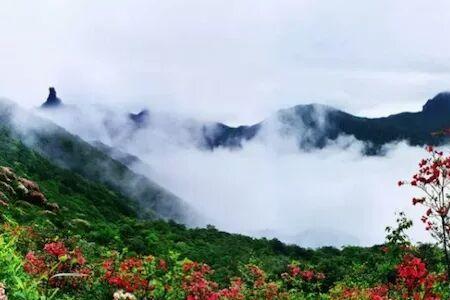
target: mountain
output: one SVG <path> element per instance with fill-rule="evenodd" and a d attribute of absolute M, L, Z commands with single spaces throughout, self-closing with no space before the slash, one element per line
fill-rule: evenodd
<path fill-rule="evenodd" d="M 50 87 L 49 90 L 49 94 L 47 99 L 41 106 L 41 108 L 45 108 L 46 109 L 51 108 L 55 108 L 59 107 L 63 105 L 61 100 L 57 97 L 55 88 L 54 87 Z"/>
<path fill-rule="evenodd" d="M 195 138 L 198 147 L 211 150 L 221 147 L 230 148 L 242 148 L 243 143 L 254 139 L 265 132 L 269 128 L 276 131 L 277 135 L 296 138 L 299 149 L 324 148 L 330 140 L 335 140 L 341 135 L 348 135 L 353 136 L 358 140 L 366 143 L 366 154 L 378 154 L 382 146 L 388 143 L 405 140 L 411 145 L 440 144 L 448 140 L 444 137 L 433 135 L 433 133 L 450 127 L 450 92 L 442 92 L 426 102 L 421 111 L 415 112 L 403 112 L 385 117 L 371 118 L 356 116 L 329 106 L 318 104 L 299 105 L 278 111 L 272 116 L 254 125 L 233 127 L 220 123 L 207 123 L 197 122 L 192 134 Z M 134 115 L 135 120 L 141 115 Z"/>
<path fill-rule="evenodd" d="M 368 143 L 368 153 L 375 153 L 385 144 L 392 142 L 404 140 L 413 145 L 421 145 L 430 144 L 435 145 L 445 142 L 447 138 L 437 136 L 433 133 L 450 127 L 450 93 L 443 92 L 428 100 L 420 112 L 405 112 L 379 118 L 369 118 L 356 116 L 327 106 L 315 104 L 305 105 L 299 105 L 291 108 L 278 111 L 272 119 L 277 121 L 279 134 L 296 137 L 300 148 L 307 148 L 324 147 L 329 140 L 335 140 L 338 136 L 343 134 L 353 136 L 358 140 Z M 219 130 L 209 134 L 207 140 L 211 148 L 222 147 L 241 147 L 243 141 L 251 140 L 259 134 L 271 121 L 266 120 L 252 126 L 229 127 L 222 124 L 218 125 Z"/>
<path fill-rule="evenodd" d="M 131 113 L 128 115 L 130 120 L 135 123 L 138 128 L 141 127 L 148 125 L 150 116 L 150 114 L 149 110 L 145 109 L 136 114 L 132 113 Z"/>
<path fill-rule="evenodd" d="M 45 110 L 46 116 L 68 130 L 91 142 L 100 142 L 109 147 L 108 153 L 116 152 L 123 162 L 134 161 L 133 157 L 170 147 L 192 147 L 209 151 L 219 148 L 240 149 L 246 142 L 268 136 L 293 138 L 301 150 L 308 150 L 325 147 L 328 143 L 343 135 L 352 136 L 365 144 L 364 152 L 370 155 L 382 153 L 383 146 L 388 143 L 405 140 L 411 145 L 440 144 L 447 141 L 446 137 L 431 134 L 450 127 L 450 93 L 443 92 L 428 100 L 421 111 L 401 113 L 379 118 L 369 118 L 356 116 L 329 106 L 318 104 L 299 105 L 289 108 L 280 110 L 259 123 L 234 127 L 218 122 L 204 122 L 174 115 L 155 112 L 145 109 L 137 113 L 128 113 L 90 107 L 86 108 L 64 106 L 57 109 Z"/>
<path fill-rule="evenodd" d="M 172 219 L 182 223 L 195 224 L 195 219 L 200 216 L 191 209 L 180 199 L 144 176 L 135 173 L 122 163 L 112 158 L 102 151 L 51 122 L 35 116 L 27 111 L 21 109 L 12 103 L 2 102 L 0 106 L 0 125 L 7 130 L 18 140 L 55 164 L 78 174 L 90 180 L 103 184 L 135 201 L 139 207 L 139 215 L 144 218 L 157 218 Z"/>

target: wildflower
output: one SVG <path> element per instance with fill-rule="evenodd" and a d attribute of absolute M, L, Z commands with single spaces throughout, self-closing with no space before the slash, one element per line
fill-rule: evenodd
<path fill-rule="evenodd" d="M 134 269 L 141 268 L 143 265 L 143 261 L 135 258 L 129 258 L 121 263 L 120 266 L 120 270 L 123 272 L 130 271 Z"/>
<path fill-rule="evenodd" d="M 40 257 L 36 256 L 34 252 L 30 250 L 25 257 L 26 263 L 25 261 L 24 267 L 25 271 L 29 274 L 31 275 L 35 275 L 42 274 L 46 269 L 46 265 L 44 260 Z"/>
<path fill-rule="evenodd" d="M 117 290 L 113 295 L 113 300 L 136 300 L 137 298 L 131 293 L 125 292 L 122 290 Z"/>
<path fill-rule="evenodd" d="M 167 271 L 167 264 L 165 260 L 161 259 L 159 261 L 158 267 L 160 270 Z"/>
<path fill-rule="evenodd" d="M 326 275 L 320 272 L 319 272 L 315 274 L 316 279 L 320 281 L 325 279 L 326 276 L 324 276 Z"/>
<path fill-rule="evenodd" d="M 295 277 L 296 276 L 299 274 L 300 274 L 301 270 L 298 266 L 292 265 L 289 266 L 291 276 Z"/>
<path fill-rule="evenodd" d="M 86 260 L 83 255 L 80 249 L 78 249 L 78 248 L 74 250 L 74 256 L 76 260 L 76 264 L 77 263 L 80 265 L 84 265 L 86 262 Z"/>
<path fill-rule="evenodd" d="M 63 242 L 52 242 L 54 243 L 49 243 L 44 245 L 44 250 L 48 253 L 57 257 L 59 257 L 63 256 L 67 254 L 67 250 Z"/>
<path fill-rule="evenodd" d="M 301 273 L 301 277 L 306 281 L 311 281 L 314 277 L 314 272 L 309 270 L 302 272 Z"/>

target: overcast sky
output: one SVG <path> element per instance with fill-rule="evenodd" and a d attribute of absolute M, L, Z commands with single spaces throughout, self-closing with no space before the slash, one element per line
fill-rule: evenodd
<path fill-rule="evenodd" d="M 450 1 L 380 0 L 375 1 L 343 0 L 318 1 L 244 0 L 203 1 L 67 0 L 40 1 L 0 0 L 0 95 L 29 106 L 36 106 L 45 99 L 48 85 L 55 85 L 63 101 L 71 102 L 133 103 L 135 108 L 144 105 L 164 110 L 174 110 L 204 119 L 214 119 L 231 123 L 253 123 L 280 108 L 303 103 L 317 102 L 332 105 L 353 113 L 375 116 L 403 110 L 418 110 L 427 98 L 450 87 Z"/>

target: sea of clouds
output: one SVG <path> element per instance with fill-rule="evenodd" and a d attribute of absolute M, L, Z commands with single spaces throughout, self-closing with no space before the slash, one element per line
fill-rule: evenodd
<path fill-rule="evenodd" d="M 277 134 L 275 117 L 269 119 L 272 126 L 266 125 L 257 138 L 245 143 L 241 149 L 219 148 L 211 151 L 199 148 L 194 136 L 199 125 L 192 120 L 169 114 L 152 114 L 152 122 L 148 128 L 136 130 L 120 112 L 90 107 L 89 112 L 70 108 L 40 113 L 74 133 L 90 141 L 99 140 L 106 144 L 139 157 L 141 161 L 131 166 L 135 171 L 145 175 L 180 197 L 205 217 L 200 223 L 213 225 L 222 230 L 256 236 L 275 237 L 283 241 L 312 247 L 328 245 L 371 245 L 383 242 L 385 226 L 393 224 L 396 212 L 405 211 L 416 223 L 410 234 L 415 242 L 429 240 L 419 220 L 422 210 L 411 205 L 411 198 L 416 191 L 407 187 L 399 188 L 396 183 L 400 179 L 408 179 L 416 169 L 418 160 L 426 154 L 422 148 L 409 146 L 404 142 L 386 145 L 386 154 L 382 156 L 366 156 L 362 154 L 363 143 L 350 136 L 342 136 L 322 149 L 303 151 L 298 148 L 298 137 Z"/>

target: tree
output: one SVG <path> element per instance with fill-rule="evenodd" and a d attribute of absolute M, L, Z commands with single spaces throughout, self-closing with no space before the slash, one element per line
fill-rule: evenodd
<path fill-rule="evenodd" d="M 450 206 L 450 156 L 444 156 L 443 152 L 435 150 L 432 146 L 427 146 L 426 150 L 429 154 L 428 158 L 422 159 L 419 163 L 419 169 L 417 173 L 413 175 L 411 181 L 399 181 L 397 185 L 401 186 L 407 184 L 420 189 L 423 193 L 420 197 L 412 199 L 412 205 L 422 205 L 427 209 L 421 220 L 426 226 L 426 230 L 442 245 L 444 254 L 447 271 L 447 280 L 450 279 L 450 266 L 449 249 L 450 219 L 448 215 Z"/>

